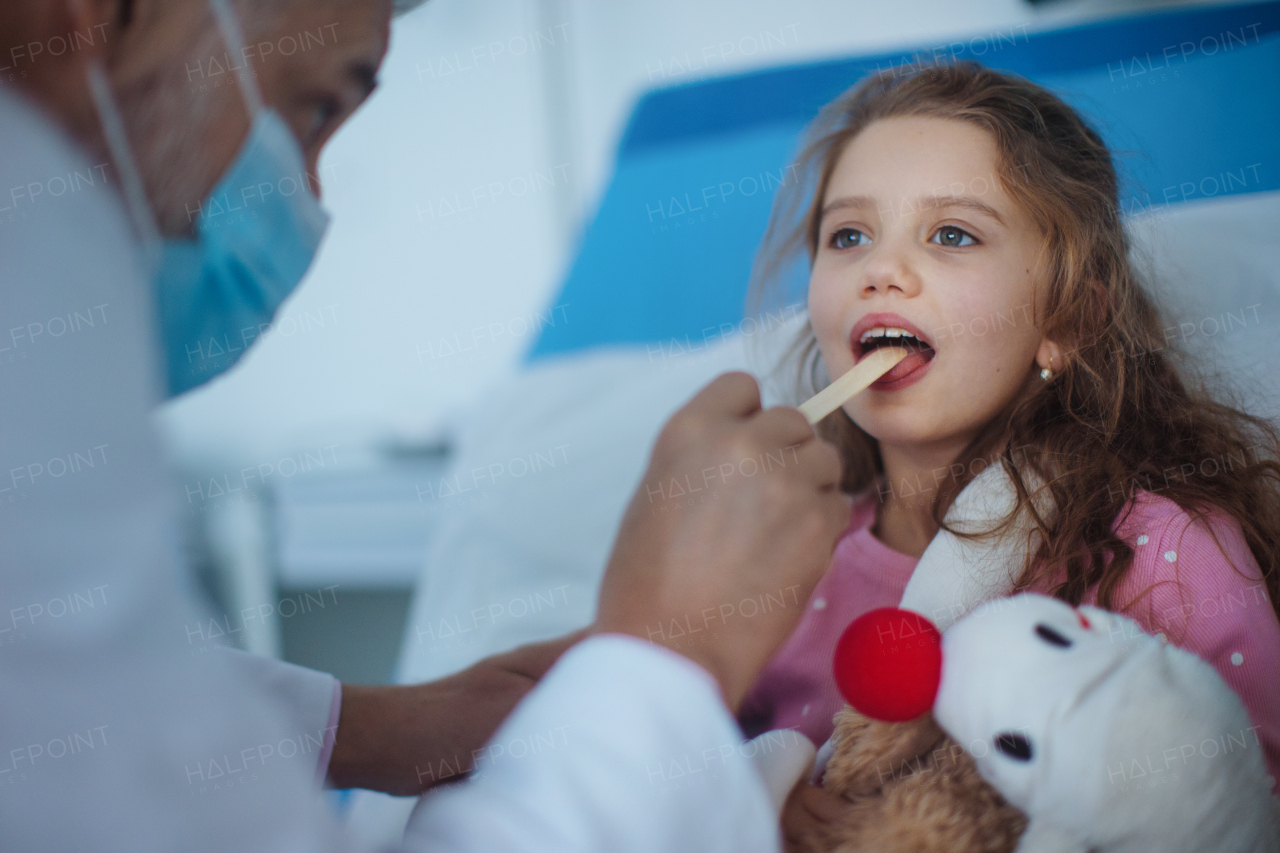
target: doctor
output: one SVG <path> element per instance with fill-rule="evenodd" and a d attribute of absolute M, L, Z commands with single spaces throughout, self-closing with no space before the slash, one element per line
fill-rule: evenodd
<path fill-rule="evenodd" d="M 126 3 L 116 15 L 109 4 L 36 3 L 4 10 L 8 47 L 3 63 L 19 85 L 56 113 L 93 153 L 91 169 L 69 183 L 76 190 L 105 176 L 111 157 L 99 105 L 125 128 L 125 156 L 136 162 L 148 201 L 136 212 L 165 237 L 155 273 L 168 396 L 179 394 L 229 368 L 300 280 L 317 245 L 327 217 L 310 193 L 250 193 L 254 216 L 201 215 L 215 204 L 243 205 L 243 187 L 296 187 L 295 176 L 315 176 L 321 147 L 370 91 L 387 40 L 387 9 L 376 3 L 275 2 L 247 7 L 246 30 L 254 46 L 243 54 L 229 48 L 208 4 Z M 233 655 L 245 672 L 286 699 L 297 731 L 330 731 L 315 756 L 318 774 L 336 787 L 365 787 L 395 794 L 414 794 L 442 778 L 419 770 L 446 760 L 452 768 L 482 746 L 516 702 L 578 634 L 493 657 L 455 675 L 430 684 L 382 687 L 337 684 L 331 676 L 269 659 Z M 273 99 L 289 129 L 261 121 L 251 139 L 244 92 L 226 66 L 251 67 L 248 94 L 257 99 L 259 86 Z M 63 188 L 56 179 L 46 195 L 41 182 L 11 192 L 0 213 L 21 220 Z M 97 105 L 86 87 L 86 64 L 95 48 L 111 81 L 106 104 Z M 290 152 L 289 132 L 306 142 L 302 163 L 275 164 L 274 151 Z M 211 355 L 210 340 L 239 342 L 227 355 Z M 302 32 L 310 35 L 305 52 L 295 46 Z"/>
<path fill-rule="evenodd" d="M 0 588 L 10 602 L 0 609 L 0 733 L 0 835 L 11 849 L 352 849 L 314 794 L 314 777 L 327 751 L 365 761 L 367 778 L 379 785 L 387 732 L 416 746 L 419 733 L 457 730 L 478 705 L 498 718 L 561 649 L 528 653 L 514 669 L 524 686 L 485 689 L 483 677 L 455 682 L 432 702 L 410 701 L 407 688 L 335 702 L 290 669 L 229 654 L 188 655 L 181 629 L 200 617 L 176 547 L 176 515 L 147 413 L 164 394 L 181 389 L 166 351 L 184 316 L 202 322 L 278 306 L 323 232 L 323 215 L 306 197 L 261 210 L 275 237 L 229 228 L 210 240 L 201 206 L 227 177 L 271 175 L 315 159 L 325 140 L 368 94 L 385 47 L 391 9 L 385 0 L 276 1 L 209 12 L 201 0 L 42 0 L 0 10 L 0 192 L 0 375 L 5 398 L 0 413 Z M 567 652 L 503 724 L 493 741 L 552 745 L 490 766 L 477 778 L 428 796 L 405 838 L 412 850 L 768 850 L 777 847 L 777 828 L 759 777 L 734 759 L 739 733 L 729 712 L 800 614 L 783 608 L 750 620 L 722 619 L 701 646 L 676 653 L 648 639 L 671 618 L 714 620 L 722 605 L 794 584 L 802 602 L 821 573 L 849 509 L 836 488 L 840 463 L 794 410 L 761 410 L 754 380 L 733 374 L 713 382 L 663 429 L 644 481 L 698 475 L 724 462 L 794 445 L 799 465 L 725 484 L 718 501 L 653 516 L 638 497 L 624 520 L 608 567 L 592 636 Z M 246 45 L 316 14 L 346 26 L 332 53 L 261 66 L 257 91 L 241 85 L 173 92 L 190 74 L 190 56 L 232 53 L 243 25 Z M 654 784 L 653 768 L 702 760 L 703 783 L 673 797 Z M 186 282 L 175 303 L 156 305 L 154 282 Z M 89 177 L 117 173 L 129 210 Z M 134 249 L 133 231 L 190 243 Z M 166 332 L 163 346 L 152 337 L 158 319 Z M 257 286 L 259 302 L 238 298 Z"/>

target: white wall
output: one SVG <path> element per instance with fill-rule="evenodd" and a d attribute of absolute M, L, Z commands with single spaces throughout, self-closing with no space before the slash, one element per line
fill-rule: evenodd
<path fill-rule="evenodd" d="M 744 69 L 926 43 L 1029 31 L 1161 4 L 1130 2 L 1056 2 L 1038 10 L 1019 0 L 856 2 L 849 0 L 626 0 L 433 0 L 397 22 L 378 93 L 335 138 L 321 163 L 334 224 L 312 273 L 283 308 L 279 325 L 225 378 L 167 408 L 162 419 L 181 459 L 256 462 L 295 447 L 339 445 L 348 462 L 356 449 L 380 438 L 423 434 L 514 368 L 530 337 L 517 335 L 528 316 L 549 301 L 570 259 L 575 236 L 607 184 L 616 145 L 635 100 L 646 89 Z M 448 345 L 470 351 L 449 356 Z"/>

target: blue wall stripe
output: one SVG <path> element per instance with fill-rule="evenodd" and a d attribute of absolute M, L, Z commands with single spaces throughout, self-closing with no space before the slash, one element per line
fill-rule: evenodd
<path fill-rule="evenodd" d="M 905 62 L 919 62 L 921 55 L 940 45 L 932 45 L 862 57 L 783 67 L 654 90 L 641 98 L 624 133 L 619 156 L 654 145 L 685 141 L 701 135 L 732 132 L 756 125 L 793 122 L 808 123 L 822 107 L 870 71 Z M 1230 48 L 1236 50 L 1242 37 L 1252 43 L 1280 30 L 1280 1 L 1119 18 L 1024 36 L 1020 27 L 1007 33 L 1016 43 L 982 33 L 971 49 L 953 51 L 959 59 L 974 59 L 992 67 L 1034 78 L 1086 68 L 1145 61 L 1148 55 L 1159 62 L 1165 49 L 1194 40 L 1198 48 L 1183 59 L 1199 54 L 1199 42 L 1213 37 L 1224 43 L 1231 32 Z M 1205 51 L 1216 49 L 1211 41 L 1204 44 Z"/>

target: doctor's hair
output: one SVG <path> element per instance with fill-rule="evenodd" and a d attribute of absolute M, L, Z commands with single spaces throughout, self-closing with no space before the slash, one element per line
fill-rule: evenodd
<path fill-rule="evenodd" d="M 927 117 L 965 122 L 987 131 L 995 142 L 1000 185 L 1042 233 L 1043 304 L 1031 306 L 1038 330 L 1061 347 L 1064 364 L 1055 364 L 1052 381 L 1042 381 L 1033 362 L 1018 393 L 954 460 L 964 473 L 943 480 L 933 498 L 932 517 L 937 526 L 969 540 L 1003 534 L 1025 508 L 1033 519 L 1040 544 L 1030 548 L 1015 590 L 1038 589 L 1076 606 L 1096 584 L 1098 606 L 1114 611 L 1136 604 L 1114 600 L 1135 554 L 1111 527 L 1144 482 L 1198 521 L 1224 510 L 1238 524 L 1260 569 L 1273 606 L 1280 616 L 1280 437 L 1275 422 L 1245 412 L 1227 385 L 1164 338 L 1168 323 L 1134 266 L 1118 199 L 1119 186 L 1111 151 L 1097 132 L 1055 94 L 1021 77 L 963 61 L 922 68 L 907 66 L 872 73 L 825 107 L 807 130 L 795 165 L 800 179 L 780 188 L 753 270 L 747 309 L 750 315 L 795 301 L 796 268 L 813 265 L 820 243 L 821 213 L 832 174 L 849 143 L 874 121 L 895 117 Z M 1017 489 L 1019 506 L 993 529 L 968 534 L 944 524 L 943 517 L 963 487 L 997 458 Z M 845 467 L 842 488 L 851 495 L 878 487 L 885 473 L 878 442 L 838 409 L 817 428 L 840 449 Z M 774 372 L 797 372 L 785 381 L 801 400 L 829 382 L 811 323 L 807 323 Z M 1044 483 L 1056 509 L 1048 518 L 1037 512 L 1022 472 L 1028 468 Z M 1206 460 L 1222 460 L 1214 475 L 1168 478 L 1166 471 L 1196 470 Z"/>

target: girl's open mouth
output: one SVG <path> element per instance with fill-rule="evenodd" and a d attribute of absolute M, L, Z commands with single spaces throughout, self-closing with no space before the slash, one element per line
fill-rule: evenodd
<path fill-rule="evenodd" d="M 887 391 L 906 387 L 922 378 L 936 354 L 935 350 L 927 343 L 911 335 L 903 335 L 898 337 L 872 337 L 861 343 L 854 342 L 855 363 L 872 350 L 887 346 L 901 347 L 910 350 L 910 354 L 868 387 L 871 389 Z"/>

